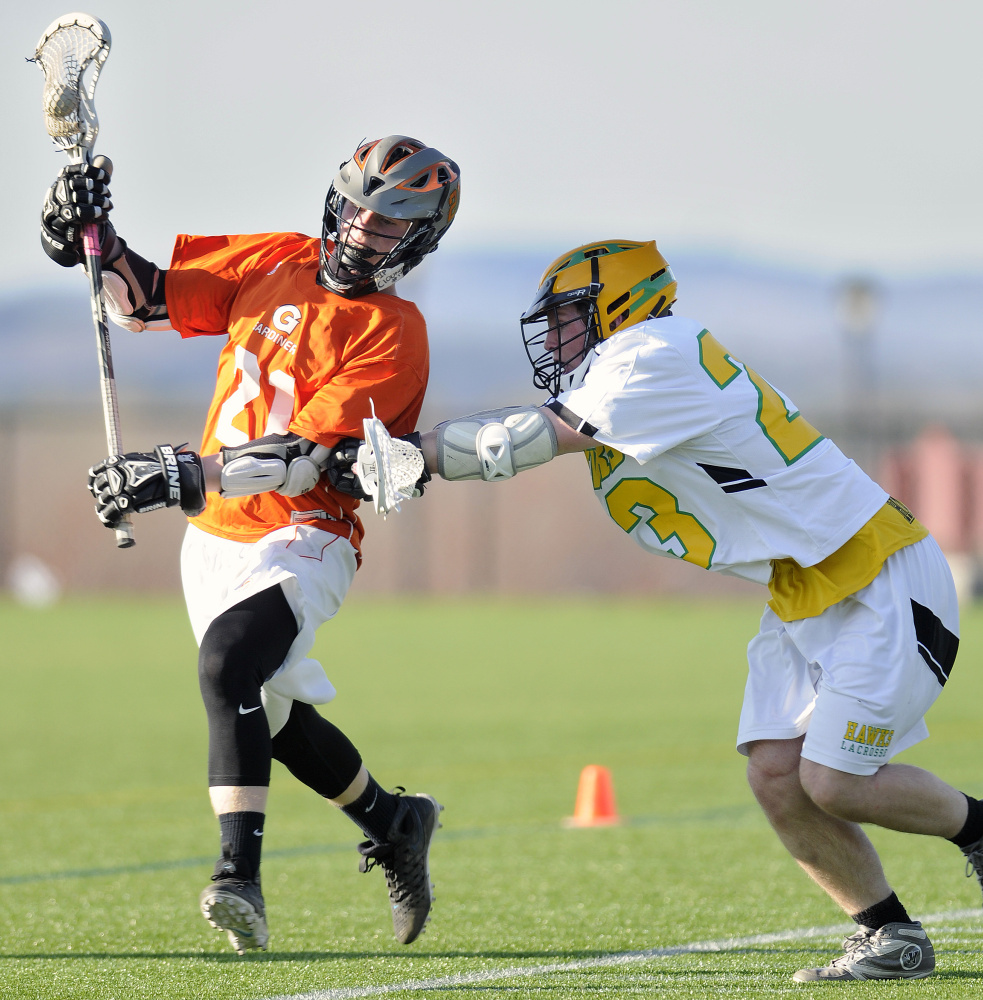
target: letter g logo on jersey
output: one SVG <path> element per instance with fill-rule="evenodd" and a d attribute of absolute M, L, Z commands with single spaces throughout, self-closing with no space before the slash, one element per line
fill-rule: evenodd
<path fill-rule="evenodd" d="M 302 313 L 296 305 L 290 304 L 285 304 L 277 308 L 274 312 L 272 322 L 274 327 L 281 332 L 289 334 L 292 333 L 299 323 L 302 317 Z"/>

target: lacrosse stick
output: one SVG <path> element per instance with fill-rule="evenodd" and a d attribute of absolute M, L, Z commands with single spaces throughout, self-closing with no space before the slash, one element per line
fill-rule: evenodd
<path fill-rule="evenodd" d="M 375 416 L 374 403 L 370 398 L 372 416 L 363 421 L 364 443 L 359 447 L 354 468 L 363 490 L 372 498 L 375 512 L 385 517 L 392 510 L 400 511 L 400 502 L 412 497 L 416 483 L 424 471 L 425 464 L 422 451 L 404 440 L 392 438 L 382 421 Z"/>
<path fill-rule="evenodd" d="M 94 103 L 94 92 L 101 69 L 110 51 L 111 35 L 107 25 L 99 19 L 80 13 L 72 13 L 59 18 L 48 27 L 38 43 L 33 60 L 44 72 L 43 106 L 46 130 L 56 145 L 67 153 L 74 163 L 92 163 L 92 151 L 99 128 Z M 122 454 L 118 404 L 102 285 L 101 252 L 97 223 L 83 226 L 83 248 L 89 283 L 93 323 L 96 332 L 102 403 L 108 450 L 113 456 Z M 135 544 L 132 525 L 127 516 L 116 529 L 116 546 L 126 548 Z M 102 157 L 104 170 L 111 171 L 109 161 Z"/>

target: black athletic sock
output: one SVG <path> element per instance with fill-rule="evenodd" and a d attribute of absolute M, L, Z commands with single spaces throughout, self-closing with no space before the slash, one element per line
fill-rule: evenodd
<path fill-rule="evenodd" d="M 349 816 L 370 839 L 377 843 L 386 842 L 397 808 L 397 795 L 384 791 L 370 774 L 368 784 L 364 792 L 354 802 L 342 807 L 343 812 Z"/>
<path fill-rule="evenodd" d="M 967 848 L 975 844 L 983 838 L 983 802 L 962 793 L 967 800 L 968 808 L 968 813 L 966 821 L 962 829 L 953 838 L 949 838 L 954 844 L 962 849 Z"/>
<path fill-rule="evenodd" d="M 247 879 L 257 879 L 259 874 L 262 845 L 263 828 L 265 817 L 263 813 L 246 811 L 225 813 L 218 816 L 221 832 L 221 844 L 223 857 L 216 866 L 216 874 L 220 873 L 222 862 L 227 859 L 235 864 L 236 874 Z"/>
<path fill-rule="evenodd" d="M 858 913 L 852 915 L 853 921 L 860 925 L 877 930 L 887 924 L 896 922 L 913 923 L 905 908 L 893 891 L 890 896 L 878 903 Z"/>

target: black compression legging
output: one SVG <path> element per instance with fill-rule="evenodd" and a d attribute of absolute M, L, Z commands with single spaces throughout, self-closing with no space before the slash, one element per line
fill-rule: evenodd
<path fill-rule="evenodd" d="M 208 718 L 209 736 L 208 778 L 210 786 L 269 786 L 272 757 L 281 761 L 297 778 L 322 795 L 333 799 L 350 785 L 361 767 L 361 756 L 347 737 L 308 705 L 294 702 L 287 724 L 272 740 L 259 692 L 263 682 L 281 666 L 298 631 L 296 619 L 280 587 L 276 585 L 235 605 L 212 622 L 202 640 L 199 657 L 199 683 Z"/>

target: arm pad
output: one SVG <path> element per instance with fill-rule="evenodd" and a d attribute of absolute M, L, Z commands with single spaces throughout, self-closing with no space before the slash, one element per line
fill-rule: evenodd
<path fill-rule="evenodd" d="M 107 225 L 106 241 L 103 247 L 103 280 L 108 316 L 117 325 L 132 332 L 172 329 L 167 312 L 165 289 L 166 272 L 133 252 L 115 232 L 111 225 Z"/>
<path fill-rule="evenodd" d="M 515 474 L 548 462 L 557 455 L 557 440 L 552 424 L 538 408 L 508 407 L 482 412 L 442 423 L 436 426 L 437 440 L 438 471 L 442 478 L 451 481 L 478 479 L 491 482 L 512 478 Z"/>
<path fill-rule="evenodd" d="M 240 497 L 275 491 L 286 497 L 295 497 L 307 493 L 316 486 L 321 476 L 323 463 L 329 457 L 330 449 L 293 434 L 265 436 L 237 447 L 223 447 L 221 451 L 223 462 L 220 494 L 224 497 Z"/>

